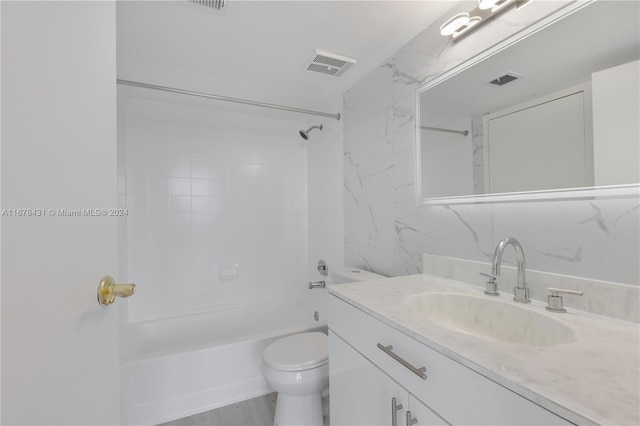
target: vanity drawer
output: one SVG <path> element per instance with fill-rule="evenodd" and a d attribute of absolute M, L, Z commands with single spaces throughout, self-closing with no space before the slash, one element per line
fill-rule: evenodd
<path fill-rule="evenodd" d="M 363 355 L 397 381 L 419 399 L 451 424 L 532 425 L 546 425 L 571 424 L 562 418 L 434 350 L 331 294 L 329 298 L 329 329 L 349 343 Z M 385 347 L 392 346 L 392 352 L 413 366 L 426 368 L 426 380 L 424 380 L 380 348 L 378 344 Z"/>

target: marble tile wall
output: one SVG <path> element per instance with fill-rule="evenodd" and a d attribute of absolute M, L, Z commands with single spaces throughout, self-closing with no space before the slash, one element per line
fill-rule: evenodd
<path fill-rule="evenodd" d="M 530 298 L 547 303 L 548 288 L 556 288 L 579 291 L 583 292 L 582 296 L 570 295 L 563 295 L 564 304 L 566 308 L 576 309 L 627 321 L 640 322 L 640 287 L 636 286 L 573 276 L 566 274 L 557 274 L 538 271 L 526 268 L 526 282 L 530 292 Z M 491 262 L 470 261 L 457 258 L 425 254 L 422 259 L 423 273 L 436 276 L 447 278 L 477 286 L 479 295 L 485 290 L 487 279 L 479 273 L 492 273 L 492 266 Z M 501 266 L 501 272 L 497 282 L 499 292 L 506 294 L 513 294 L 515 285 L 517 281 L 517 271 L 514 266 Z"/>
<path fill-rule="evenodd" d="M 516 13 L 510 12 L 454 45 L 438 33 L 440 21 L 436 22 L 344 94 L 344 158 L 345 264 L 392 276 L 421 273 L 421 255 L 427 253 L 479 261 L 489 261 L 496 243 L 508 235 L 517 238 L 524 246 L 528 267 L 538 270 L 636 285 L 640 284 L 639 258 L 640 204 L 637 197 L 587 200 L 566 200 L 466 205 L 417 206 L 415 201 L 414 92 L 420 85 L 461 63 L 570 2 L 536 2 Z M 446 15 L 471 10 L 472 2 L 461 2 Z M 505 262 L 513 262 L 513 253 L 505 253 Z"/>

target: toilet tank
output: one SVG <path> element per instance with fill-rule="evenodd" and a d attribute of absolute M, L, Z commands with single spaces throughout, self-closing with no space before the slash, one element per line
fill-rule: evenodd
<path fill-rule="evenodd" d="M 345 283 L 369 280 L 377 280 L 384 279 L 388 278 L 388 277 L 368 271 L 356 268 L 343 267 L 345 268 L 339 268 L 331 271 L 331 276 L 335 284 Z"/>

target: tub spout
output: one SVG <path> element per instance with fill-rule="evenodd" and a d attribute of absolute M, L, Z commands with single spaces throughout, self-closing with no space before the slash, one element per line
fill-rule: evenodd
<path fill-rule="evenodd" d="M 308 287 L 311 291 L 311 289 L 320 288 L 325 288 L 326 286 L 326 284 L 324 280 L 320 281 L 314 282 L 309 282 L 309 285 Z"/>

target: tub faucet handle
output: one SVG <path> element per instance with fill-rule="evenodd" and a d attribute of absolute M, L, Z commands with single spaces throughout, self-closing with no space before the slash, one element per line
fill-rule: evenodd
<path fill-rule="evenodd" d="M 326 277 L 328 274 L 328 266 L 326 262 L 324 260 L 320 259 L 318 262 L 317 269 L 320 274 L 324 277 Z"/>

